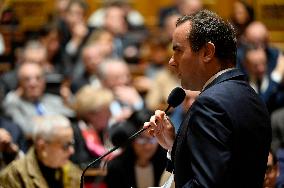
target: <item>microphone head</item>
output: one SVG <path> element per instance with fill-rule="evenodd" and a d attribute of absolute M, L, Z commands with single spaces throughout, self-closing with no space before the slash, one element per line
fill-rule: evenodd
<path fill-rule="evenodd" d="M 184 89 L 181 88 L 181 87 L 177 87 L 173 89 L 169 95 L 167 101 L 168 105 L 174 108 L 178 106 L 178 105 L 182 103 L 185 98 L 186 94 L 184 90 Z"/>
<path fill-rule="evenodd" d="M 136 132 L 140 130 L 143 126 L 144 122 L 148 121 L 152 115 L 154 113 L 153 112 L 145 108 L 144 109 L 137 111 L 136 111 L 127 119 L 125 121 L 119 122 L 113 125 L 109 130 L 109 134 L 111 141 L 114 146 L 125 146 L 129 140 L 127 139 L 131 136 Z"/>

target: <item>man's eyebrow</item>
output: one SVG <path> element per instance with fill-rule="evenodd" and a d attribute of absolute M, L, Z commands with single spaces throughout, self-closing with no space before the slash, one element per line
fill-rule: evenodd
<path fill-rule="evenodd" d="M 173 44 L 173 47 L 172 48 L 174 51 L 180 49 L 180 46 L 177 44 Z"/>

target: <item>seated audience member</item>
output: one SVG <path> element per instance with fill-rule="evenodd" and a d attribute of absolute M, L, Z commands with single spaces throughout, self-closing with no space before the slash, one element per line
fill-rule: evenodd
<path fill-rule="evenodd" d="M 88 45 L 82 49 L 82 55 L 83 67 L 84 71 L 83 75 L 73 80 L 71 84 L 71 92 L 75 94 L 82 86 L 87 85 L 89 84 L 94 86 L 95 87 L 100 87 L 101 85 L 100 81 L 98 78 L 98 68 L 99 64 L 103 61 L 104 57 L 104 55 L 100 44 L 93 43 L 95 44 L 92 44 Z"/>
<path fill-rule="evenodd" d="M 92 86 L 85 86 L 79 90 L 75 96 L 74 107 L 77 116 L 78 122 L 75 121 L 72 126 L 74 131 L 75 145 L 75 152 L 71 159 L 74 163 L 79 164 L 80 168 L 85 168 L 89 162 L 102 155 L 106 152 L 110 145 L 109 146 L 108 132 L 107 132 L 110 119 L 111 119 L 111 114 L 109 108 L 109 106 L 113 99 L 113 93 L 107 89 L 101 88 L 96 88 Z"/>
<path fill-rule="evenodd" d="M 145 100 L 146 106 L 151 110 L 161 109 L 165 109 L 167 106 L 167 102 L 168 96 L 173 88 L 180 85 L 178 80 L 171 70 L 165 68 L 159 72 L 154 78 L 150 87 L 147 94 L 146 93 Z"/>
<path fill-rule="evenodd" d="M 72 80 L 73 82 L 81 78 L 87 73 L 88 76 L 88 71 L 93 73 L 92 71 L 93 69 L 90 71 L 88 69 L 91 64 L 95 65 L 96 64 L 101 61 L 105 58 L 109 58 L 113 56 L 113 35 L 109 32 L 103 29 L 97 29 L 92 32 L 88 38 L 88 39 L 82 48 L 79 59 L 78 60 L 74 66 L 73 74 L 72 76 Z"/>
<path fill-rule="evenodd" d="M 123 58 L 129 63 L 138 63 L 139 48 L 141 44 L 147 36 L 148 32 L 143 29 L 132 30 L 128 22 L 127 21 L 126 16 L 127 16 L 125 11 L 124 8 L 119 5 L 115 4 L 111 4 L 111 5 L 106 7 L 105 10 L 104 21 L 103 26 L 102 28 L 108 31 L 112 34 L 114 38 L 113 42 L 114 50 L 115 57 Z"/>
<path fill-rule="evenodd" d="M 275 151 L 275 154 L 278 150 L 284 147 L 284 112 L 284 108 L 282 108 L 275 111 L 271 114 L 271 120 L 272 134 L 272 138 L 271 147 L 274 153 Z"/>
<path fill-rule="evenodd" d="M 172 47 L 171 44 L 172 39 L 172 35 L 176 27 L 176 22 L 179 17 L 181 17 L 181 14 L 177 13 L 174 13 L 167 15 L 165 18 L 164 24 L 162 28 L 161 29 L 162 33 L 158 33 L 164 35 L 165 35 L 167 42 L 168 40 L 168 44 L 167 46 L 168 48 Z"/>
<path fill-rule="evenodd" d="M 159 26 L 162 27 L 164 26 L 165 20 L 166 17 L 171 14 L 175 14 L 177 13 L 183 15 L 191 14 L 200 10 L 204 7 L 203 6 L 202 0 L 174 0 L 174 5 L 167 7 L 162 7 L 159 12 Z"/>
<path fill-rule="evenodd" d="M 56 67 L 56 65 L 49 58 L 49 54 L 51 50 L 48 44 L 44 44 L 43 39 L 42 41 L 36 40 L 30 40 L 32 41 L 28 41 L 25 47 L 23 55 L 23 63 L 27 62 L 31 62 L 36 63 L 41 66 L 44 72 L 45 79 L 46 85 L 46 92 L 55 94 L 59 94 L 58 89 L 59 91 L 59 86 L 63 80 L 63 76 Z M 57 39 L 53 39 L 51 40 L 55 40 Z"/>
<path fill-rule="evenodd" d="M 24 49 L 23 54 L 23 58 L 24 62 L 31 62 L 39 64 L 43 69 L 45 73 L 51 73 L 56 71 L 54 66 L 51 61 L 48 60 L 48 51 L 47 46 L 46 46 L 38 40 L 31 40 L 29 41 L 28 41 Z"/>
<path fill-rule="evenodd" d="M 21 129 L 19 126 L 3 115 L 2 103 L 3 97 L 0 97 L 0 171 L 4 168 L 12 161 L 16 159 L 18 159 L 24 155 L 28 149 L 28 147 L 27 142 Z"/>
<path fill-rule="evenodd" d="M 40 28 L 39 33 L 39 40 L 42 45 L 46 48 L 46 52 L 47 56 L 46 60 L 50 63 L 54 70 L 54 72 L 62 73 L 63 75 L 64 71 L 64 67 L 65 68 L 62 62 L 61 55 L 62 55 L 60 49 L 60 34 L 58 28 L 55 23 L 49 23 Z"/>
<path fill-rule="evenodd" d="M 263 188 L 280 188 L 283 186 L 278 186 L 277 183 L 277 179 L 279 175 L 279 167 L 277 157 L 271 150 L 269 153 L 269 154 L 267 162 L 267 167 L 264 180 Z"/>
<path fill-rule="evenodd" d="M 173 14 L 180 14 L 179 8 L 182 0 L 172 0 L 172 4 L 170 6 L 166 6 L 162 7 L 158 10 L 158 16 L 157 14 L 158 19 L 158 23 L 157 23 L 159 27 L 163 27 L 165 22 L 165 19 L 168 15 Z"/>
<path fill-rule="evenodd" d="M 158 186 L 162 174 L 165 168 L 166 164 L 166 154 L 164 150 L 159 146 L 155 138 L 152 137 L 144 131 L 140 135 L 130 142 L 122 152 L 122 153 L 112 160 L 108 162 L 107 169 L 107 174 L 105 180 L 108 188 L 125 187 L 129 187 L 142 188 Z M 145 110 L 140 110 L 142 111 L 134 112 L 128 120 L 119 124 L 113 128 L 112 140 L 115 145 L 119 144 L 124 143 L 124 138 L 129 137 L 142 128 L 143 123 L 153 114 Z M 116 127 L 116 131 L 114 130 Z"/>
<path fill-rule="evenodd" d="M 167 67 L 168 59 L 169 59 L 171 54 L 170 51 L 169 44 L 169 40 L 171 40 L 166 32 L 163 32 L 165 36 L 161 36 L 161 33 L 154 34 L 149 37 L 143 44 L 141 47 L 141 51 L 143 51 L 143 53 L 141 57 L 143 63 L 140 64 L 140 66 L 137 66 L 137 70 L 139 70 L 138 74 L 134 77 L 133 82 L 133 83 L 135 87 L 143 97 L 148 92 L 152 85 L 153 81 L 158 73 L 169 67 Z"/>
<path fill-rule="evenodd" d="M 187 15 L 195 13 L 201 10 L 202 8 L 203 10 L 203 4 L 202 0 L 182 0 L 181 3 L 180 11 L 181 15 Z"/>
<path fill-rule="evenodd" d="M 243 66 L 245 55 L 247 48 L 261 48 L 265 50 L 267 58 L 267 71 L 269 75 L 270 73 L 272 77 L 279 82 L 283 81 L 282 80 L 283 70 L 283 55 L 281 51 L 281 50 L 271 46 L 269 39 L 269 32 L 267 28 L 262 22 L 258 21 L 253 21 L 247 26 L 245 30 L 244 35 L 241 40 L 237 50 L 237 64 L 245 73 L 246 71 Z M 276 69 L 280 67 L 280 70 Z"/>
<path fill-rule="evenodd" d="M 256 91 L 266 104 L 270 112 L 278 108 L 284 104 L 284 100 L 283 85 L 273 80 L 268 72 L 268 68 L 267 55 L 264 49 L 260 48 L 256 49 L 247 49 L 244 62 L 244 67 L 247 73 L 248 79 L 249 82 L 252 88 Z"/>
<path fill-rule="evenodd" d="M 68 119 L 62 116 L 56 115 L 54 116 L 46 116 L 35 118 L 35 124 L 36 124 L 33 135 L 34 146 L 30 148 L 26 156 L 21 159 L 14 161 L 3 170 L 0 174 L 0 183 L 6 188 L 21 188 L 25 187 L 34 188 L 39 187 L 43 188 L 54 187 L 62 188 L 79 187 L 81 170 L 69 161 L 69 157 L 74 153 L 73 142 L 73 132 Z"/>
<path fill-rule="evenodd" d="M 133 8 L 130 2 L 126 1 L 116 0 L 112 0 L 112 1 L 105 3 L 105 5 L 103 7 L 96 10 L 92 13 L 88 19 L 88 25 L 93 26 L 91 27 L 99 28 L 103 26 L 104 22 L 105 10 L 108 6 L 115 5 L 122 7 L 125 12 L 126 16 L 126 19 L 129 24 L 131 28 L 139 28 L 144 27 L 144 18 L 142 14 L 138 11 Z"/>
<path fill-rule="evenodd" d="M 18 80 L 16 79 L 18 70 L 21 65 L 22 64 L 26 62 L 31 62 L 39 64 L 43 69 L 47 82 L 54 80 L 55 75 L 56 71 L 52 63 L 48 61 L 47 50 L 46 46 L 42 45 L 40 41 L 35 40 L 31 40 L 27 42 L 26 43 L 19 58 L 17 59 L 15 64 L 15 68 L 1 75 L 0 80 L 0 87 L 3 88 L 4 93 L 7 94 L 9 91 L 17 89 L 18 85 Z"/>
<path fill-rule="evenodd" d="M 126 62 L 121 59 L 111 59 L 107 59 L 100 64 L 99 69 L 99 78 L 101 81 L 102 86 L 107 88 L 111 90 L 114 96 L 114 100 L 111 105 L 111 113 L 116 121 L 121 121 L 126 119 L 136 110 L 141 110 L 145 106 L 142 98 L 132 83 L 130 71 L 129 67 Z"/>
<path fill-rule="evenodd" d="M 242 0 L 238 0 L 233 3 L 233 9 L 231 15 L 230 20 L 236 32 L 237 40 L 238 43 L 241 39 L 239 38 L 242 37 L 244 32 L 246 28 L 254 19 L 254 11 L 252 7 L 244 1 Z"/>
<path fill-rule="evenodd" d="M 1 116 L 0 117 L 0 170 L 2 169 L 12 161 L 21 157 L 22 157 L 27 150 L 27 143 L 25 139 L 22 131 L 19 126 L 8 119 Z"/>
<path fill-rule="evenodd" d="M 73 116 L 73 111 L 65 107 L 60 97 L 52 94 L 45 93 L 45 87 L 46 85 L 43 70 L 41 66 L 35 63 L 30 63 L 26 62 L 20 66 L 18 72 L 18 76 L 19 86 L 17 90 L 9 92 L 5 98 L 3 104 L 4 113 L 20 126 L 26 136 L 29 137 L 31 134 L 34 126 L 31 120 L 35 116 L 45 115 L 60 114 L 68 116 Z"/>
<path fill-rule="evenodd" d="M 70 0 L 67 5 L 64 18 L 64 22 L 59 26 L 61 32 L 60 34 L 62 38 L 61 44 L 61 48 L 63 52 L 63 59 L 65 70 L 65 75 L 70 77 L 72 79 L 74 75 L 74 68 L 78 61 L 80 61 L 80 57 L 81 51 L 93 30 L 93 28 L 88 27 L 85 18 L 86 13 L 88 8 L 86 2 L 83 0 Z"/>

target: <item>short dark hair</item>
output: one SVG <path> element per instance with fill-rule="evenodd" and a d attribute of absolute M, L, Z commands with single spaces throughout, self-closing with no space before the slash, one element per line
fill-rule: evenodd
<path fill-rule="evenodd" d="M 84 11 L 87 11 L 88 7 L 88 4 L 83 0 L 71 0 L 68 4 L 66 10 L 69 11 L 70 11 L 71 6 L 73 6 L 75 4 L 79 5 Z"/>
<path fill-rule="evenodd" d="M 215 13 L 208 10 L 202 10 L 193 14 L 180 17 L 177 21 L 176 25 L 177 27 L 183 23 L 187 21 L 191 21 L 191 29 L 187 37 L 191 47 L 194 52 L 199 51 L 206 43 L 211 42 L 215 45 L 216 51 L 216 57 L 220 59 L 228 61 L 231 63 L 236 64 L 236 37 L 235 32 L 233 26 L 229 22 L 225 22 L 222 18 Z"/>

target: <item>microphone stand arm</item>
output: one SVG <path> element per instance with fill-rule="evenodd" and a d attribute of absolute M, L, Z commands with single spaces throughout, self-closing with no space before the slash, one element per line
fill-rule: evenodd
<path fill-rule="evenodd" d="M 120 147 L 126 144 L 130 141 L 137 137 L 137 136 L 150 127 L 150 126 L 146 128 L 143 128 L 138 131 L 132 135 L 123 143 L 119 145 L 114 147 L 107 152 L 103 155 L 99 157 L 95 160 L 89 164 L 88 165 L 83 171 L 81 176 L 80 183 L 80 188 L 83 188 L 84 180 L 84 175 L 87 170 L 103 158 L 116 150 Z M 165 111 L 165 114 L 171 107 L 169 104 L 167 108 Z"/>
<path fill-rule="evenodd" d="M 83 171 L 81 176 L 80 183 L 80 188 L 83 188 L 84 180 L 84 175 L 87 170 L 99 161 L 108 155 L 116 150 L 120 147 L 126 144 L 130 141 L 137 137 L 140 134 L 144 131 L 150 127 L 148 127 L 146 128 L 141 129 L 127 139 L 128 140 L 124 142 L 124 143 L 114 147 L 107 152 L 103 155 L 99 157 L 95 160 L 89 164 L 88 165 Z"/>

